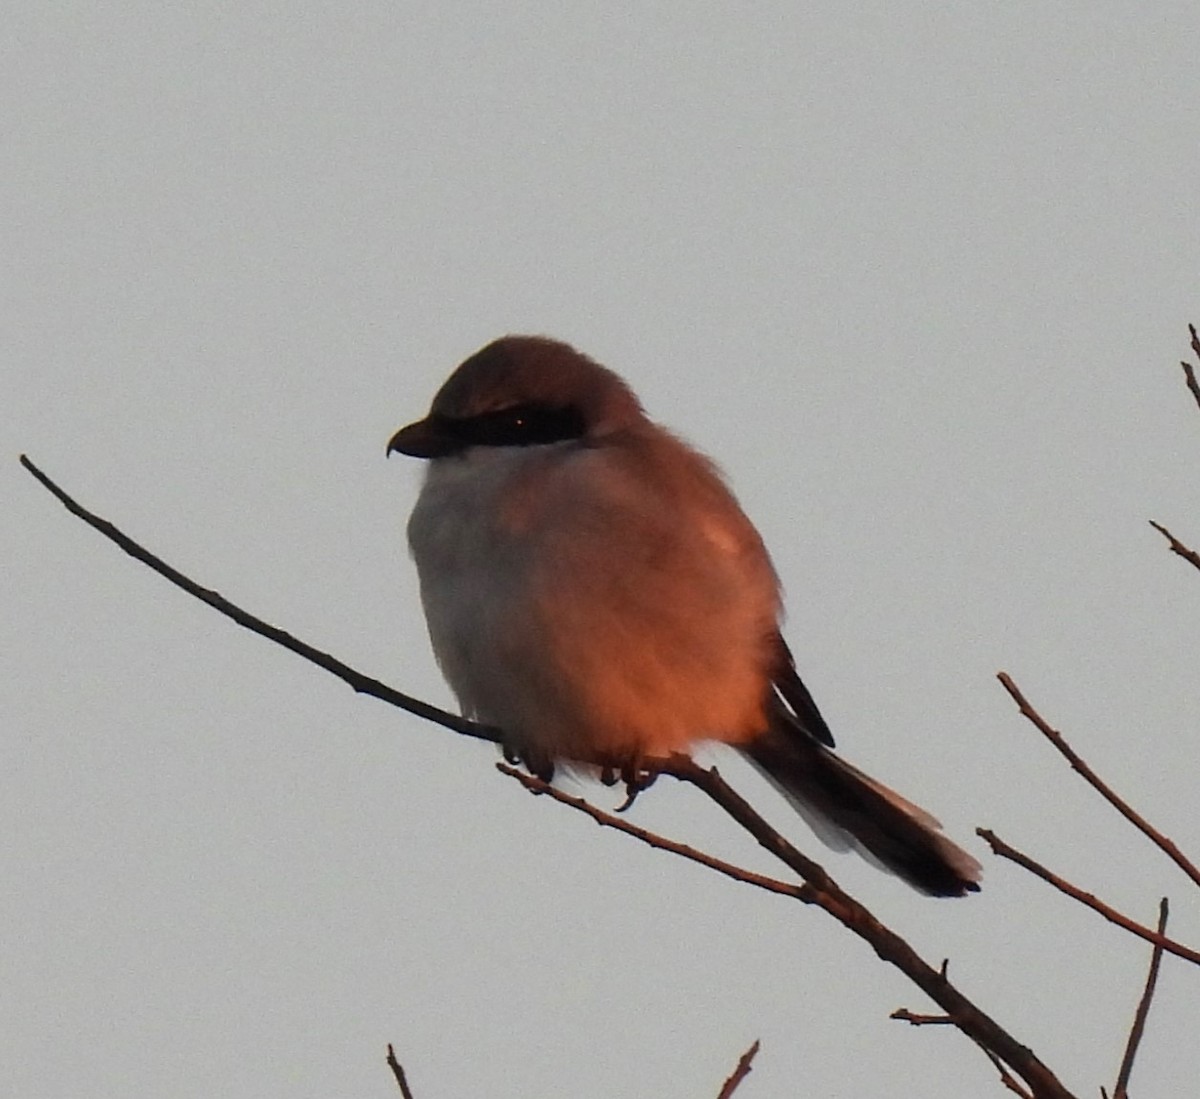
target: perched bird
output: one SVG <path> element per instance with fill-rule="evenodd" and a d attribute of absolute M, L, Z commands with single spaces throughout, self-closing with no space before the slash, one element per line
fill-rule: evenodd
<path fill-rule="evenodd" d="M 397 431 L 387 449 L 429 460 L 426 477 L 407 528 L 434 654 L 465 715 L 501 729 L 507 748 L 546 778 L 556 763 L 629 769 L 705 740 L 729 743 L 749 759 L 833 847 L 857 849 L 925 894 L 950 897 L 977 890 L 981 867 L 973 857 L 944 837 L 935 818 L 836 756 L 831 732 L 799 675 L 780 631 L 782 608 L 779 580 L 759 535 L 710 461 L 646 416 L 635 394 L 619 376 L 561 341 L 515 334 L 498 339 L 464 361 L 436 393 L 428 416 Z"/>

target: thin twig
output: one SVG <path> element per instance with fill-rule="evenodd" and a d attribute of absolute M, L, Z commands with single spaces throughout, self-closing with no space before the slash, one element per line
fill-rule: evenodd
<path fill-rule="evenodd" d="M 1027 1089 L 1014 1078 L 1005 1065 L 993 1052 L 980 1045 L 980 1047 L 998 1072 L 1002 1083 L 1006 1088 L 1024 1099 L 1036 1099 L 1033 1093 Z"/>
<path fill-rule="evenodd" d="M 515 779 L 536 795 L 544 795 L 584 813 L 601 826 L 613 828 L 633 837 L 650 846 L 679 856 L 702 865 L 734 880 L 740 881 L 774 893 L 812 904 L 811 887 L 803 884 L 789 883 L 757 873 L 709 855 L 690 846 L 666 838 L 598 808 L 583 798 L 568 794 L 537 777 L 504 763 L 496 763 L 497 770 Z"/>
<path fill-rule="evenodd" d="M 1137 1008 L 1113 1093 L 1113 1099 L 1127 1099 L 1128 1093 L 1127 1089 L 1137 1051 L 1143 1035 L 1150 1007 L 1154 994 L 1164 946 L 1156 943 L 1153 949 L 1146 983 Z M 1157 931 L 1160 936 L 1164 935 L 1169 915 L 1169 898 L 1163 897 L 1160 901 Z"/>
<path fill-rule="evenodd" d="M 1178 957 L 1200 965 L 1200 951 L 1188 947 L 1136 922 L 1095 897 L 1061 878 L 1028 856 L 1004 842 L 989 829 L 978 828 L 975 832 L 988 843 L 996 855 L 1014 862 L 1068 896 L 1096 912 L 1108 921 Z"/>
<path fill-rule="evenodd" d="M 951 1016 L 922 1014 L 915 1013 L 906 1008 L 898 1008 L 889 1015 L 890 1019 L 907 1022 L 913 1026 L 934 1026 L 955 1025 L 955 1021 Z M 976 1039 L 972 1039 L 1001 1075 L 1001 1082 L 1010 1090 L 1026 1099 L 1033 1099 L 1033 1095 L 1012 1076 L 1003 1062 L 985 1045 Z"/>
<path fill-rule="evenodd" d="M 905 1007 L 894 1010 L 889 1016 L 890 1019 L 907 1022 L 911 1025 L 916 1026 L 945 1025 L 955 1025 L 955 1020 L 947 1015 L 931 1015 L 914 1013 Z"/>
<path fill-rule="evenodd" d="M 1200 569 L 1200 555 L 1179 540 L 1164 526 L 1150 519 L 1150 525 L 1168 539 L 1170 551 L 1192 564 L 1195 568 Z"/>
<path fill-rule="evenodd" d="M 1200 388 L 1192 365 L 1186 361 L 1180 361 L 1185 374 L 1186 383 L 1198 406 L 1200 406 Z M 1191 339 L 1191 348 L 1200 360 L 1200 342 L 1195 325 L 1189 324 L 1189 328 Z"/>
<path fill-rule="evenodd" d="M 356 692 L 366 694 L 461 734 L 499 744 L 500 738 L 497 731 L 440 709 L 396 690 L 346 665 L 329 654 L 316 649 L 282 630 L 245 611 L 216 592 L 201 586 L 127 536 L 112 523 L 85 509 L 45 474 L 23 453 L 19 459 L 22 465 L 72 513 L 118 546 L 124 551 L 189 594 L 199 599 L 239 625 L 271 640 L 331 673 L 350 685 Z"/>
<path fill-rule="evenodd" d="M 393 1045 L 389 1043 L 387 1049 L 387 1063 L 392 1070 L 401 1092 L 403 1099 L 415 1099 L 408 1085 L 404 1071 L 395 1056 Z"/>
<path fill-rule="evenodd" d="M 718 1095 L 717 1099 L 730 1099 L 741 1082 L 752 1070 L 752 1063 L 760 1048 L 760 1041 L 756 1039 L 752 1044 L 741 1056 L 733 1072 L 727 1079 Z"/>
<path fill-rule="evenodd" d="M 1109 787 L 1070 746 L 1059 731 L 1051 727 L 1032 706 L 1008 674 L 1001 671 L 996 677 L 1016 703 L 1021 713 L 1040 731 L 1079 774 L 1127 820 L 1146 836 L 1182 869 L 1195 884 L 1200 885 L 1200 869 L 1181 852 L 1174 842 L 1152 826 Z"/>
<path fill-rule="evenodd" d="M 1198 405 L 1200 405 L 1200 384 L 1198 384 L 1194 369 L 1189 362 L 1181 360 L 1181 365 L 1184 371 L 1187 386 L 1195 399 Z"/>
<path fill-rule="evenodd" d="M 792 846 L 712 769 L 705 769 L 684 755 L 655 763 L 658 771 L 696 786 L 729 815 L 764 848 L 807 881 L 812 901 L 869 944 L 881 959 L 902 971 L 953 1018 L 958 1028 L 1008 1066 L 1028 1084 L 1033 1099 L 1073 1099 L 1070 1092 L 1036 1056 L 950 984 L 945 975 L 925 962 L 902 938 L 879 922 L 862 904 L 842 891 L 822 867 Z M 395 690 L 360 673 L 234 605 L 216 593 L 205 589 L 150 553 L 110 523 L 86 511 L 22 455 L 22 464 L 72 512 L 136 559 L 239 624 L 273 641 L 343 679 L 358 691 L 366 693 L 466 736 L 501 743 L 498 731 L 464 720 Z"/>

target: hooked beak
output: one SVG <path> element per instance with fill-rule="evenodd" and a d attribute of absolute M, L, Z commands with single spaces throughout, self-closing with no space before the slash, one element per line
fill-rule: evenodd
<path fill-rule="evenodd" d="M 461 449 L 461 441 L 452 436 L 438 417 L 432 415 L 403 427 L 389 440 L 386 453 L 389 457 L 392 451 L 415 457 L 429 459 L 446 456 Z"/>

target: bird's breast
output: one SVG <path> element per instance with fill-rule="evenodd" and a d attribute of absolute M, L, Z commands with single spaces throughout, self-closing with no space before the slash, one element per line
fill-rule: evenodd
<path fill-rule="evenodd" d="M 710 495 L 669 492 L 628 462 L 613 462 L 603 449 L 526 448 L 485 451 L 433 462 L 408 528 L 433 648 L 465 713 L 502 728 L 514 741 L 552 758 L 586 759 L 602 753 L 662 755 L 704 738 L 742 740 L 762 727 L 767 663 L 766 641 L 774 629 L 778 599 L 774 575 L 761 545 L 731 497 L 719 495 L 707 480 L 700 485 Z"/>

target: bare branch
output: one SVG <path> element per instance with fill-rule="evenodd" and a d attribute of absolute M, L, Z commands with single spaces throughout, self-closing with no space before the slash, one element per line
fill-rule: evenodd
<path fill-rule="evenodd" d="M 1069 883 L 1029 857 L 1006 843 L 988 829 L 979 828 L 975 832 L 988 843 L 996 855 L 1014 862 L 1060 891 L 1090 908 L 1112 923 L 1180 958 L 1200 965 L 1200 952 L 1164 936 L 1136 922 L 1090 894 Z"/>
<path fill-rule="evenodd" d="M 741 1082 L 752 1071 L 752 1062 L 760 1048 L 760 1041 L 756 1039 L 752 1044 L 741 1056 L 733 1072 L 727 1079 L 718 1095 L 717 1099 L 730 1099 Z"/>
<path fill-rule="evenodd" d="M 703 768 L 689 757 L 674 755 L 658 770 L 698 787 L 758 841 L 761 846 L 800 875 L 812 888 L 810 903 L 814 903 L 871 946 L 881 959 L 902 971 L 953 1019 L 956 1026 L 979 1044 L 996 1055 L 1028 1084 L 1034 1099 L 1067 1099 L 1071 1094 L 1040 1060 L 952 985 L 944 973 L 926 963 L 907 942 L 884 925 L 860 903 L 839 887 L 822 867 L 797 850 L 770 825 L 712 769 Z"/>
<path fill-rule="evenodd" d="M 400 1089 L 403 1099 L 415 1099 L 408 1085 L 404 1071 L 395 1056 L 393 1045 L 389 1043 L 387 1049 L 387 1063 L 391 1069 Z"/>
<path fill-rule="evenodd" d="M 1113 1099 L 1128 1099 L 1127 1089 L 1137 1051 L 1144 1032 L 1146 1022 L 1155 990 L 1164 947 L 1156 943 L 1153 949 L 1146 983 L 1137 1008 L 1113 1093 Z M 1164 936 L 1169 914 L 1169 901 L 1164 896 L 1160 901 L 1157 933 Z"/>
<path fill-rule="evenodd" d="M 45 474 L 26 455 L 20 455 L 20 463 L 72 513 L 118 546 L 125 552 L 189 594 L 204 602 L 239 625 L 273 641 L 348 683 L 356 692 L 369 695 L 455 732 L 478 739 L 500 743 L 498 732 L 409 696 L 357 671 L 328 654 L 314 648 L 235 605 L 215 591 L 204 588 L 141 546 L 110 522 L 85 509 Z"/>
<path fill-rule="evenodd" d="M 1174 861 L 1193 882 L 1200 886 L 1200 871 L 1169 838 L 1154 828 L 1099 778 L 1083 759 L 1073 750 L 1059 731 L 1051 727 L 1032 706 L 1008 674 L 1000 671 L 997 678 L 1016 703 L 1021 713 L 1039 730 L 1082 777 L 1124 817 Z"/>
<path fill-rule="evenodd" d="M 935 970 L 918 957 L 909 945 L 875 919 L 861 904 L 843 892 L 821 867 L 794 848 L 730 788 L 714 769 L 706 770 L 687 757 L 676 755 L 667 760 L 646 761 L 657 771 L 697 785 L 770 851 L 805 878 L 806 885 L 794 885 L 766 877 L 717 859 L 688 846 L 647 831 L 506 764 L 496 764 L 499 770 L 522 783 L 531 792 L 548 796 L 593 818 L 598 824 L 624 832 L 645 843 L 704 865 L 726 876 L 810 904 L 816 904 L 870 944 L 882 959 L 896 966 L 952 1014 L 936 1017 L 914 1015 L 904 1009 L 892 1016 L 914 1023 L 918 1020 L 956 1025 L 995 1059 L 994 1050 L 1034 1087 L 1030 1093 L 1018 1088 L 1020 1095 L 1065 1097 L 1070 1095 L 1026 1047 L 1020 1045 L 953 987 L 946 977 L 946 964 Z"/>
<path fill-rule="evenodd" d="M 556 800 L 589 815 L 600 824 L 617 829 L 658 848 L 676 853 L 732 877 L 820 907 L 869 944 L 880 958 L 900 969 L 949 1013 L 946 1018 L 987 1051 L 992 1051 L 1028 1082 L 1036 1099 L 1067 1099 L 1069 1093 L 1028 1048 L 1021 1045 L 949 983 L 944 966 L 936 970 L 921 959 L 904 940 L 880 923 L 866 908 L 843 891 L 821 866 L 797 850 L 726 784 L 715 769 L 705 769 L 686 756 L 674 755 L 670 759 L 649 761 L 656 771 L 696 785 L 749 832 L 765 849 L 796 871 L 807 883 L 798 887 L 757 875 L 641 829 L 506 765 L 498 764 L 499 769 L 522 782 L 531 792 L 548 794 Z"/>
<path fill-rule="evenodd" d="M 765 849 L 802 877 L 807 884 L 798 888 L 796 899 L 816 904 L 869 944 L 880 958 L 903 972 L 953 1018 L 957 1027 L 1009 1067 L 1029 1085 L 1031 1099 L 1074 1099 L 1046 1065 L 948 982 L 946 976 L 920 958 L 905 941 L 878 921 L 863 905 L 841 890 L 821 866 L 801 853 L 773 829 L 712 769 L 705 769 L 686 756 L 675 756 L 655 763 L 658 771 L 695 785 L 745 829 Z M 275 642 L 348 682 L 353 688 L 464 735 L 501 744 L 500 732 L 462 719 L 384 685 L 239 608 L 213 591 L 205 589 L 140 546 L 109 522 L 84 509 L 22 455 L 21 462 L 35 478 L 76 515 L 136 559 L 239 624 Z"/>
<path fill-rule="evenodd" d="M 600 825 L 621 831 L 652 847 L 669 852 L 704 866 L 732 879 L 772 892 L 810 903 L 811 888 L 768 877 L 716 858 L 685 844 L 668 839 L 602 810 L 580 797 L 568 794 L 537 777 L 504 763 L 496 763 L 497 770 L 515 779 L 533 794 L 546 796 L 586 814 Z"/>
<path fill-rule="evenodd" d="M 1180 541 L 1165 527 L 1150 519 L 1150 525 L 1166 537 L 1168 541 L 1170 550 L 1192 564 L 1195 568 L 1200 569 L 1200 555 Z"/>

